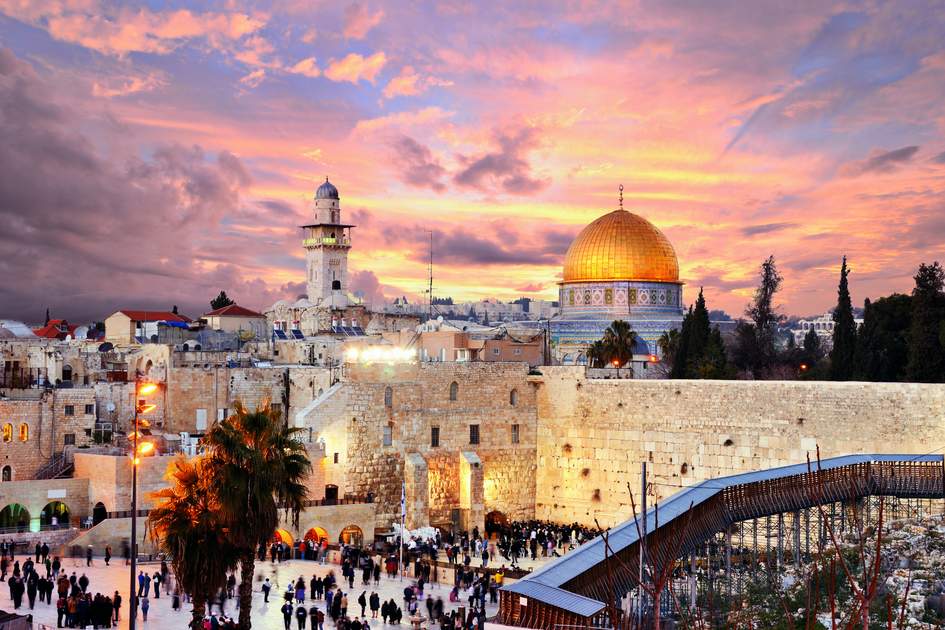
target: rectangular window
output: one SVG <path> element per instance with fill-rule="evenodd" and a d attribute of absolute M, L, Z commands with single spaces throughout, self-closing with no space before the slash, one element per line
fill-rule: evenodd
<path fill-rule="evenodd" d="M 513 350 L 513 354 L 516 355 L 521 355 L 522 353 L 522 352 L 521 348 L 514 348 Z"/>
<path fill-rule="evenodd" d="M 68 434 L 64 434 L 64 445 L 75 445 L 75 434 L 73 433 L 66 433 Z"/>
<path fill-rule="evenodd" d="M 218 408 L 217 415 L 217 421 L 222 421 L 226 419 L 227 415 L 227 409 L 225 408 Z"/>
<path fill-rule="evenodd" d="M 480 427 L 477 423 L 469 426 L 469 443 L 472 445 L 476 445 L 480 443 L 480 433 L 479 431 Z"/>
<path fill-rule="evenodd" d="M 383 427 L 383 446 L 392 446 L 392 426 L 389 424 Z"/>
<path fill-rule="evenodd" d="M 94 413 L 94 404 L 86 404 L 84 413 L 87 415 L 93 415 Z"/>
<path fill-rule="evenodd" d="M 520 424 L 511 424 L 511 441 L 514 445 L 520 443 Z"/>
<path fill-rule="evenodd" d="M 440 443 L 440 427 L 431 427 L 431 447 L 439 447 Z"/>
<path fill-rule="evenodd" d="M 493 350 L 493 354 L 495 355 L 499 355 L 500 353 L 500 348 L 498 347 L 494 347 Z"/>
<path fill-rule="evenodd" d="M 205 431 L 207 428 L 207 409 L 203 408 L 197 408 L 196 411 L 196 419 L 195 417 L 197 431 Z"/>
<path fill-rule="evenodd" d="M 334 464 L 338 464 L 339 462 L 339 453 L 337 452 L 335 452 L 333 456 L 333 460 Z"/>
<path fill-rule="evenodd" d="M 64 412 L 65 416 L 74 416 L 75 412 L 74 405 L 65 405 Z"/>

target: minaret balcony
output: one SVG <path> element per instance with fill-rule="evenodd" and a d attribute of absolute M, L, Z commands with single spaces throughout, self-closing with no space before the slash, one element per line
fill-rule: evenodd
<path fill-rule="evenodd" d="M 338 237 L 323 236 L 321 237 L 316 237 L 303 239 L 303 246 L 306 247 L 332 246 L 349 247 L 351 246 L 351 238 L 346 236 Z"/>

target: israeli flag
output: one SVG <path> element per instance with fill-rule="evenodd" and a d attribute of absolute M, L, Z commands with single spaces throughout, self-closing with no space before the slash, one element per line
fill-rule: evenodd
<path fill-rule="evenodd" d="M 405 517 L 406 513 L 406 486 L 405 479 L 402 483 L 401 511 L 402 517 Z"/>

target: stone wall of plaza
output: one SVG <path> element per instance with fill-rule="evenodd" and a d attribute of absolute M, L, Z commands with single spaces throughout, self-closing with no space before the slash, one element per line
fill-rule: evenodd
<path fill-rule="evenodd" d="M 279 405 L 291 418 L 297 410 L 309 404 L 313 398 L 330 386 L 330 369 L 311 366 L 286 366 L 234 368 L 215 365 L 207 367 L 175 367 L 169 369 L 164 387 L 148 401 L 158 404 L 153 417 L 164 419 L 164 430 L 170 432 L 202 433 L 204 428 L 198 428 L 198 418 L 204 417 L 208 428 L 219 416 L 232 413 L 237 400 L 251 410 L 268 402 Z"/>
<path fill-rule="evenodd" d="M 12 481 L 30 479 L 69 443 L 79 447 L 91 444 L 95 418 L 95 390 L 91 388 L 19 390 L 10 395 L 15 397 L 0 399 L 0 431 L 9 431 L 9 442 L 6 435 L 0 433 L 0 471 L 9 465 Z"/>
<path fill-rule="evenodd" d="M 945 449 L 945 385 L 776 381 L 647 381 L 586 379 L 582 368 L 542 367 L 543 377 L 536 377 L 538 418 L 536 514 L 539 518 L 592 525 L 596 516 L 604 526 L 625 520 L 631 513 L 627 482 L 638 492 L 641 462 L 647 461 L 653 496 L 659 500 L 704 479 L 783 465 L 802 463 L 819 447 L 823 458 L 855 453 L 926 453 Z"/>
<path fill-rule="evenodd" d="M 496 509 L 515 518 L 532 517 L 534 510 L 537 425 L 534 388 L 528 381 L 526 363 L 441 363 L 346 365 L 342 380 L 295 416 L 296 425 L 312 428 L 316 439 L 326 443 L 325 482 L 339 487 L 339 493 L 374 494 L 377 505 L 377 527 L 387 529 L 400 518 L 401 482 L 406 481 L 408 525 L 447 524 L 454 520 L 481 527 L 484 515 Z M 479 444 L 470 444 L 471 430 L 479 433 Z M 432 445 L 433 429 L 438 430 L 438 445 Z M 451 399 L 451 384 L 456 383 L 455 400 Z"/>

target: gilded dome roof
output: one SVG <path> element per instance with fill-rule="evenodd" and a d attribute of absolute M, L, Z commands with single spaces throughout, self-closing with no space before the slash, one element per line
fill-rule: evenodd
<path fill-rule="evenodd" d="M 616 210 L 593 221 L 572 242 L 565 256 L 563 280 L 567 282 L 615 280 L 632 280 L 662 282 L 678 282 L 678 262 L 672 245 L 663 233 L 646 219 L 624 210 Z"/>

